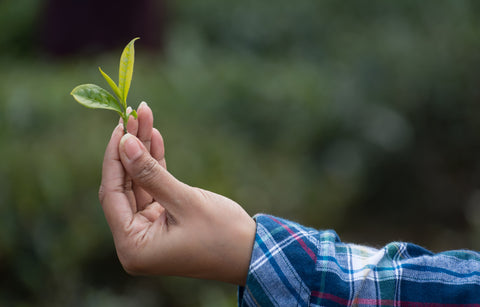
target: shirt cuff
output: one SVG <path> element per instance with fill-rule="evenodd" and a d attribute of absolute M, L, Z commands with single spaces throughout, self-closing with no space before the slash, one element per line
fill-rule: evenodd
<path fill-rule="evenodd" d="M 313 237 L 318 234 L 317 230 L 299 225 L 293 222 L 268 215 L 260 214 L 253 217 L 257 224 L 255 240 L 245 287 L 238 287 L 238 306 L 308 306 L 311 293 L 310 286 L 305 281 L 305 277 L 314 272 L 317 252 Z"/>

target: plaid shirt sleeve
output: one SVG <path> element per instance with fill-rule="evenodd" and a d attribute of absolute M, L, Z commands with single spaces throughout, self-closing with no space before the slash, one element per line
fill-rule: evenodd
<path fill-rule="evenodd" d="M 342 243 L 334 230 L 319 231 L 290 221 L 267 215 L 256 215 L 257 230 L 246 286 L 239 288 L 239 306 L 414 306 L 480 306 L 480 253 L 464 250 L 446 252 L 435 254 L 416 245 L 407 243 L 393 242 L 380 249 Z"/>

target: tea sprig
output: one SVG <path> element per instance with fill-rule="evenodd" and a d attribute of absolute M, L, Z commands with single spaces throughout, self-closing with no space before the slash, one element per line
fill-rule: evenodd
<path fill-rule="evenodd" d="M 75 100 L 86 107 L 97 109 L 106 109 L 116 111 L 123 120 L 124 132 L 126 133 L 127 125 L 130 114 L 135 118 L 137 118 L 137 114 L 134 108 L 131 112 L 127 113 L 127 98 L 130 87 L 133 74 L 134 62 L 134 56 L 135 52 L 134 47 L 134 42 L 140 38 L 135 38 L 127 44 L 122 53 L 119 66 L 119 78 L 118 85 L 99 67 L 100 72 L 107 82 L 113 91 L 116 97 L 104 89 L 97 85 L 93 84 L 83 84 L 74 88 L 71 93 Z"/>

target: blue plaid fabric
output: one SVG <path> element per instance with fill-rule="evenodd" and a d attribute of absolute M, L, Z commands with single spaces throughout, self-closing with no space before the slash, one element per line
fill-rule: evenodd
<path fill-rule="evenodd" d="M 480 306 L 480 253 L 464 250 L 443 252 L 435 254 L 414 244 L 397 242 L 391 243 L 380 249 L 342 243 L 334 230 L 320 231 L 283 219 L 267 215 L 256 215 L 257 231 L 246 286 L 239 288 L 239 306 L 453 306 Z"/>

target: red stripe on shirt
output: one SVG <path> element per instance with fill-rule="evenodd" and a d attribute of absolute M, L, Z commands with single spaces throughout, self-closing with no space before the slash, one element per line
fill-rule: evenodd
<path fill-rule="evenodd" d="M 305 251 L 311 258 L 315 263 L 317 258 L 315 254 L 299 236 L 286 225 L 281 222 L 273 217 L 269 217 L 273 220 L 280 225 L 285 229 L 292 235 Z"/>

